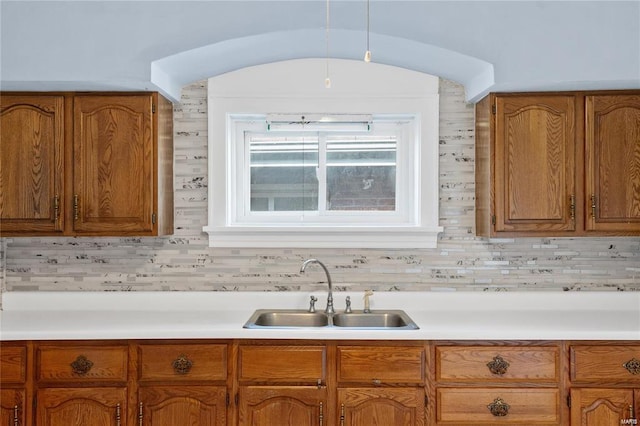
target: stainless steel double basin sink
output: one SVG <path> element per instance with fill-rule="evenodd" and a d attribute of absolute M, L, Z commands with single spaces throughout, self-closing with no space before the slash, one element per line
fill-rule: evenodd
<path fill-rule="evenodd" d="M 278 309 L 261 309 L 256 311 L 245 324 L 243 328 L 258 329 L 285 328 L 319 328 L 328 327 L 363 330 L 371 329 L 380 330 L 414 330 L 419 328 L 413 320 L 402 310 L 374 310 L 370 312 L 355 311 L 330 314 L 322 312 L 310 312 L 306 310 Z"/>

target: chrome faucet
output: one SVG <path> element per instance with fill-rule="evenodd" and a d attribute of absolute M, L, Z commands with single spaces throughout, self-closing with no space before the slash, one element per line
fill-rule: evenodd
<path fill-rule="evenodd" d="M 307 266 L 311 263 L 316 263 L 322 267 L 326 275 L 328 286 L 328 291 L 327 304 L 326 308 L 324 312 L 328 314 L 334 314 L 335 312 L 333 304 L 332 283 L 331 277 L 329 272 L 325 265 L 320 261 L 314 258 L 312 258 L 304 261 L 300 269 L 300 273 L 304 273 Z"/>

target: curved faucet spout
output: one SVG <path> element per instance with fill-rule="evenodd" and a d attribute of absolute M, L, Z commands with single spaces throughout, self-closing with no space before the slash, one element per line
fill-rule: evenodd
<path fill-rule="evenodd" d="M 332 283 L 331 277 L 329 272 L 327 268 L 322 262 L 315 258 L 311 258 L 304 261 L 300 269 L 300 273 L 304 273 L 307 266 L 312 263 L 315 263 L 321 266 L 324 271 L 326 275 L 328 286 L 327 307 L 326 305 L 325 313 L 330 314 L 334 314 L 335 312 L 333 304 Z"/>

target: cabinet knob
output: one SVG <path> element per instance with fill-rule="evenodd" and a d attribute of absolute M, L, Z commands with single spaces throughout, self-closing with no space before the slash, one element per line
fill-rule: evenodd
<path fill-rule="evenodd" d="M 82 376 L 86 375 L 91 369 L 94 365 L 92 361 L 87 358 L 83 355 L 79 355 L 70 365 L 74 374 Z"/>
<path fill-rule="evenodd" d="M 193 363 L 186 355 L 182 354 L 178 356 L 178 358 L 174 360 L 172 364 L 174 371 L 178 374 L 184 375 L 189 373 L 193 365 Z"/>
<path fill-rule="evenodd" d="M 510 364 L 499 355 L 498 355 L 493 358 L 493 360 L 486 364 L 492 374 L 501 376 L 505 374 L 509 368 Z"/>
<path fill-rule="evenodd" d="M 510 407 L 505 401 L 498 397 L 491 404 L 487 405 L 487 407 L 493 416 L 499 417 L 503 417 L 507 415 L 509 411 Z"/>
<path fill-rule="evenodd" d="M 636 359 L 637 358 L 632 358 L 632 359 L 623 364 L 623 367 L 629 371 L 630 373 L 635 375 L 640 374 L 640 360 Z"/>

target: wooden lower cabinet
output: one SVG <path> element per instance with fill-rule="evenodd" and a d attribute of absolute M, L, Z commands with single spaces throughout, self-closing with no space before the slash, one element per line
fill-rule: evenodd
<path fill-rule="evenodd" d="M 0 426 L 412 426 L 613 426 L 638 425 L 636 416 L 640 413 L 640 341 L 549 341 L 545 342 L 503 341 L 371 341 L 182 339 L 176 340 L 66 341 L 2 342 L 0 349 Z"/>
<path fill-rule="evenodd" d="M 140 388 L 139 393 L 138 417 L 140 426 L 209 426 L 226 425 L 226 400 L 227 392 L 226 387 L 212 386 L 155 386 Z"/>
<path fill-rule="evenodd" d="M 409 388 L 338 388 L 338 425 L 345 426 L 392 425 L 397 426 L 425 426 L 425 394 L 424 389 L 411 387 Z"/>
<path fill-rule="evenodd" d="M 38 390 L 37 395 L 36 422 L 37 426 L 82 426 L 86 425 L 97 426 L 126 426 L 127 400 L 127 388 L 98 388 L 47 388 Z"/>
<path fill-rule="evenodd" d="M 239 426 L 269 426 L 273 425 L 284 426 L 314 426 L 330 424 L 327 415 L 327 387 L 297 386 L 242 386 L 239 392 Z"/>
<path fill-rule="evenodd" d="M 636 420 L 636 415 L 637 411 L 640 407 L 636 401 L 640 398 L 640 390 L 627 389 L 585 388 L 576 388 L 571 390 L 571 426 L 606 426 L 633 425 L 637 424 L 630 420 Z"/>

